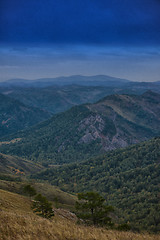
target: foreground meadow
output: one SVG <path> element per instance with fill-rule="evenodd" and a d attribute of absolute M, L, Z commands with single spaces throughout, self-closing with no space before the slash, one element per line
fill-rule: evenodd
<path fill-rule="evenodd" d="M 106 230 L 105 228 L 89 227 L 77 224 L 74 220 L 70 220 L 64 216 L 63 217 L 57 214 L 50 220 L 45 219 L 40 217 L 36 215 L 30 210 L 30 206 L 31 202 L 30 199 L 20 195 L 1 190 L 0 191 L 0 216 L 0 240 L 63 240 L 160 240 L 160 235 L 152 235 L 145 233 L 140 234 L 131 232 L 123 232 L 112 230 Z"/>

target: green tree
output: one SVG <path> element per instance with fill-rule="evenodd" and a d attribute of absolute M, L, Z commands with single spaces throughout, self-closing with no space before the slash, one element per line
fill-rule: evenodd
<path fill-rule="evenodd" d="M 78 196 L 78 200 L 81 200 L 75 203 L 77 204 L 75 206 L 78 212 L 77 216 L 82 219 L 89 223 L 97 224 L 101 224 L 103 225 L 105 224 L 110 225 L 110 226 L 114 224 L 111 222 L 111 218 L 108 216 L 110 212 L 112 212 L 114 211 L 112 206 L 109 206 L 105 205 L 105 199 L 97 193 L 95 192 L 88 192 L 84 193 L 79 193 Z"/>
<path fill-rule="evenodd" d="M 39 215 L 45 218 L 49 218 L 48 219 L 52 217 L 53 215 L 54 217 L 54 212 L 52 208 L 52 203 L 49 202 L 46 198 L 47 197 L 45 197 L 40 194 L 38 194 L 34 199 L 32 206 L 33 211 L 37 213 Z"/>
<path fill-rule="evenodd" d="M 29 185 L 24 186 L 24 190 L 23 188 L 24 193 L 30 196 L 31 197 L 35 195 L 36 195 L 36 191 L 32 186 L 28 184 Z"/>

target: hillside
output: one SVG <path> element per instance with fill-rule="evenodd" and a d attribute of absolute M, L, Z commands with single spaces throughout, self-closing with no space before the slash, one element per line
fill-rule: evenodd
<path fill-rule="evenodd" d="M 29 130 L 20 132 L 20 133 L 10 137 L 10 144 L 5 144 L 5 139 L 1 142 L 0 149 L 3 153 L 25 157 L 32 160 L 53 164 L 61 164 L 69 162 L 74 162 L 86 159 L 92 156 L 95 156 L 106 151 L 128 146 L 148 139 L 159 134 L 160 130 L 160 95 L 149 91 L 139 96 L 133 95 L 112 95 L 105 98 L 94 104 L 87 104 L 74 107 L 63 113 L 55 115 L 50 119 L 37 125 Z M 19 141 L 14 142 L 18 137 Z"/>
<path fill-rule="evenodd" d="M 2 189 L 10 191 L 15 193 L 24 194 L 23 190 L 26 185 L 30 184 L 35 188 L 38 193 L 40 193 L 45 196 L 51 201 L 55 201 L 56 198 L 57 200 L 57 205 L 69 208 L 73 208 L 73 204 L 74 205 L 76 200 L 76 196 L 67 193 L 62 191 L 58 188 L 53 186 L 46 182 L 39 182 L 31 180 L 29 176 L 32 174 L 35 174 L 47 168 L 37 163 L 32 162 L 22 158 L 16 157 L 11 156 L 3 154 L 0 153 L 0 189 Z"/>
<path fill-rule="evenodd" d="M 26 106 L 22 103 L 18 101 L 8 97 L 2 94 L 0 94 L 0 134 L 1 138 L 2 136 L 16 132 L 19 130 L 27 128 L 38 123 L 47 119 L 52 115 L 46 111 L 38 109 L 39 108 L 30 107 Z"/>
<path fill-rule="evenodd" d="M 48 200 L 53 202 L 56 207 L 59 207 L 67 209 L 73 209 L 74 207 L 75 202 L 77 199 L 75 195 L 71 194 L 70 194 L 59 189 L 58 187 L 50 185 L 49 183 L 42 181 L 44 182 L 37 182 L 32 180 L 21 178 L 16 178 L 12 175 L 5 175 L 1 176 L 4 177 L 8 180 L 0 180 L 0 189 L 12 192 L 13 193 L 17 193 L 22 195 L 26 194 L 24 192 L 24 187 L 29 184 L 35 189 L 37 193 L 40 193 L 48 199 Z"/>
<path fill-rule="evenodd" d="M 61 112 L 65 111 L 74 106 L 77 105 L 85 103 L 92 103 L 97 101 L 103 97 L 110 94 L 114 93 L 119 90 L 117 88 L 115 89 L 111 87 L 91 86 L 84 86 L 71 85 L 67 86 L 53 86 L 42 88 L 37 88 L 39 87 L 33 88 L 25 88 L 19 87 L 1 88 L 0 91 L 4 94 L 17 100 L 23 102 L 23 104 L 33 107 L 37 107 L 53 113 L 55 114 Z M 120 88 L 119 91 L 121 90 Z"/>
<path fill-rule="evenodd" d="M 30 174 L 35 173 L 45 168 L 40 165 L 35 163 L 34 163 L 25 159 L 24 159 L 17 157 L 13 157 L 8 155 L 2 154 L 0 152 L 0 176 L 5 174 L 11 174 L 15 176 L 25 176 Z"/>
<path fill-rule="evenodd" d="M 65 166 L 50 168 L 39 173 L 34 176 L 36 178 L 48 180 L 51 184 L 56 185 L 65 191 L 73 192 L 94 191 L 98 191 L 106 197 L 108 203 L 116 207 L 120 217 L 123 216 L 123 221 L 130 222 L 131 226 L 136 229 L 146 229 L 157 232 L 160 231 L 160 198 L 159 194 L 160 172 L 160 138 L 154 138 L 154 139 L 126 148 L 120 150 L 112 151 L 104 155 L 79 163 L 70 164 Z"/>
<path fill-rule="evenodd" d="M 87 227 L 82 225 L 78 225 L 73 221 L 71 220 L 56 214 L 51 221 L 40 217 L 33 214 L 30 208 L 31 204 L 30 200 L 28 198 L 15 194 L 6 191 L 0 190 L 1 219 L 0 224 L 0 240 L 11 240 L 15 239 L 24 240 L 61 240 L 73 240 L 77 239 L 82 240 L 101 240 L 115 240 L 119 239 L 128 240 L 134 239 L 139 240 L 160 240 L 160 235 L 150 235 L 146 233 L 142 234 L 138 234 L 130 232 L 121 232 L 99 228 L 93 227 Z"/>

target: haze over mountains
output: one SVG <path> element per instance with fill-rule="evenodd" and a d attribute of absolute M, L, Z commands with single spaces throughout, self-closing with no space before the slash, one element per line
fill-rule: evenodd
<path fill-rule="evenodd" d="M 67 85 L 75 84 L 79 85 L 92 86 L 121 86 L 127 83 L 129 83 L 129 80 L 113 77 L 105 75 L 88 76 L 76 75 L 72 75 L 74 76 L 65 77 L 47 78 L 43 78 L 34 80 L 20 79 L 11 79 L 7 81 L 3 82 L 0 83 L 0 86 L 12 86 L 35 87 L 44 87 L 54 85 L 62 86 Z"/>
<path fill-rule="evenodd" d="M 24 105 L 23 103 L 17 100 L 8 97 L 0 93 L 0 134 L 1 138 L 2 136 L 16 132 L 19 130 L 24 129 L 36 124 L 49 118 L 51 115 L 50 113 L 44 110 L 37 108 Z"/>
<path fill-rule="evenodd" d="M 52 85 L 59 86 L 70 85 L 74 84 L 75 85 L 92 86 L 96 86 L 119 87 L 128 86 L 128 87 L 133 85 L 136 86 L 146 85 L 151 86 L 160 85 L 160 81 L 158 81 L 154 82 L 152 78 L 150 82 L 144 82 L 146 81 L 140 82 L 136 82 L 121 78 L 114 77 L 106 75 L 82 76 L 84 75 L 74 75 L 70 76 L 64 76 L 52 78 L 42 78 L 33 80 L 21 79 L 12 79 L 2 82 L 0 82 L 0 87 L 16 87 L 14 86 L 23 87 L 41 87 L 54 86 Z"/>
<path fill-rule="evenodd" d="M 1 93 L 10 97 L 16 99 L 24 104 L 32 107 L 36 107 L 50 112 L 54 114 L 60 112 L 66 111 L 73 106 L 85 103 L 91 103 L 95 102 L 108 95 L 115 94 L 141 94 L 148 90 L 160 93 L 160 82 L 131 82 L 127 80 L 106 76 L 101 75 L 99 76 L 93 76 L 89 77 L 83 76 L 78 76 L 62 77 L 50 79 L 41 79 L 32 81 L 30 80 L 12 80 L 0 83 L 0 91 Z"/>
<path fill-rule="evenodd" d="M 26 105 L 43 109 L 50 112 L 54 114 L 60 112 L 67 110 L 73 106 L 85 103 L 95 102 L 105 96 L 118 91 L 123 91 L 123 90 L 112 87 L 96 86 L 81 86 L 77 85 L 59 86 L 53 86 L 55 85 L 43 88 L 35 88 L 31 87 L 27 88 L 18 87 L 0 88 L 0 91 L 5 95 L 18 100 L 22 102 Z"/>

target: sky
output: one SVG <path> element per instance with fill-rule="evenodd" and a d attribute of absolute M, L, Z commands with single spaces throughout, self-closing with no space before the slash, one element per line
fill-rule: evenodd
<path fill-rule="evenodd" d="M 76 75 L 93 75 L 104 74 L 127 79 L 134 81 L 156 81 L 160 80 L 160 0 L 62 0 L 0 0 L 0 81 L 4 81 L 13 78 L 35 79 L 39 78 L 63 76 Z"/>

